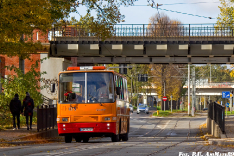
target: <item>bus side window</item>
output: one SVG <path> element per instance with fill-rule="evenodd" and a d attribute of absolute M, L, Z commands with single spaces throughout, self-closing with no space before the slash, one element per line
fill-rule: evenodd
<path fill-rule="evenodd" d="M 120 78 L 121 77 L 117 76 L 117 87 L 120 87 Z M 119 96 L 119 99 L 121 99 L 121 93 Z"/>
<path fill-rule="evenodd" d="M 123 78 L 121 76 L 120 80 L 121 78 L 121 99 L 125 100 L 124 99 L 124 89 Z"/>
<path fill-rule="evenodd" d="M 123 87 L 124 99 L 126 102 L 126 95 L 127 97 L 126 92 L 126 82 L 124 78 L 123 79 Z"/>
<path fill-rule="evenodd" d="M 129 100 L 128 99 L 128 93 L 127 84 L 127 80 L 125 78 L 124 80 L 125 84 L 124 82 L 125 86 L 124 89 L 125 87 L 125 93 L 124 91 L 125 95 L 125 101 Z"/>
<path fill-rule="evenodd" d="M 120 99 L 124 98 L 122 96 L 122 88 L 121 84 L 122 80 L 121 82 L 121 78 L 122 77 L 118 76 L 118 87 L 120 87 L 120 92 L 119 99 Z"/>
<path fill-rule="evenodd" d="M 128 103 L 129 101 L 129 93 L 128 95 L 129 92 L 128 91 L 127 80 L 125 80 L 126 82 L 126 99 Z"/>

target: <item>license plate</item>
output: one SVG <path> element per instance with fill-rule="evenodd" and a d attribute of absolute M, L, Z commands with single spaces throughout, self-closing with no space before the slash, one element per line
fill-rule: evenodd
<path fill-rule="evenodd" d="M 80 128 L 80 131 L 93 131 L 93 128 Z"/>

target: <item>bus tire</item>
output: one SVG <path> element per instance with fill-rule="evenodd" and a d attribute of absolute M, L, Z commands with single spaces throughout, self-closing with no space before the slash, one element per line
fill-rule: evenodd
<path fill-rule="evenodd" d="M 65 143 L 71 143 L 72 141 L 72 136 L 65 136 Z"/>
<path fill-rule="evenodd" d="M 88 143 L 89 141 L 89 137 L 85 137 L 84 139 L 83 137 L 83 143 Z"/>
<path fill-rule="evenodd" d="M 79 137 L 74 137 L 76 141 L 77 142 L 81 142 L 82 139 Z"/>
<path fill-rule="evenodd" d="M 127 133 L 123 135 L 122 136 L 122 141 L 128 141 L 128 133 Z"/>
<path fill-rule="evenodd" d="M 118 142 L 119 140 L 119 134 L 115 135 L 115 134 L 111 137 L 113 143 L 114 142 Z"/>

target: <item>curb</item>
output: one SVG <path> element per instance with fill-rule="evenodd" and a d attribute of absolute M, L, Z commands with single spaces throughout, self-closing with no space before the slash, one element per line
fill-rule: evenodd
<path fill-rule="evenodd" d="M 234 143 L 234 139 L 210 139 L 208 140 L 209 144 L 214 145 L 231 146 L 229 145 L 232 145 L 233 147 Z"/>
<path fill-rule="evenodd" d="M 58 129 L 52 129 L 50 130 L 39 132 L 38 133 L 23 137 L 17 139 L 24 140 L 32 139 L 43 138 L 47 138 L 58 137 L 59 136 L 58 133 Z"/>

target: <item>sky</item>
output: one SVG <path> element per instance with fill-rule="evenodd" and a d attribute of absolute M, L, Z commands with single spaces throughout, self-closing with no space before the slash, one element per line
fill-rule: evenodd
<path fill-rule="evenodd" d="M 220 12 L 218 6 L 220 6 L 220 4 L 219 0 L 154 0 L 154 2 L 160 4 L 164 4 L 158 8 L 161 8 L 159 9 L 153 8 L 146 5 L 148 4 L 147 0 L 139 0 L 133 4 L 136 6 L 130 6 L 126 7 L 122 6 L 120 8 L 121 13 L 126 16 L 125 17 L 125 21 L 120 23 L 121 24 L 148 24 L 149 22 L 150 17 L 151 17 L 157 13 L 163 13 L 167 15 L 172 19 L 181 21 L 184 24 L 190 24 L 211 23 L 216 23 L 217 19 L 218 16 Z M 86 7 L 79 7 L 78 10 L 79 14 L 75 13 L 72 13 L 71 16 L 75 16 L 75 17 L 78 21 L 80 17 L 80 15 L 85 15 L 86 11 Z M 203 17 L 199 17 L 188 15 L 187 15 L 188 14 L 199 15 L 199 16 L 212 17 L 212 19 L 205 18 Z M 182 12 L 180 13 L 173 12 L 169 11 L 165 11 L 168 10 Z M 187 3 L 185 4 L 174 4 L 176 3 Z M 181 13 L 187 13 L 187 14 L 183 14 Z M 192 3 L 196 3 L 197 4 L 192 4 Z M 162 10 L 162 9 L 166 9 L 166 10 Z"/>

